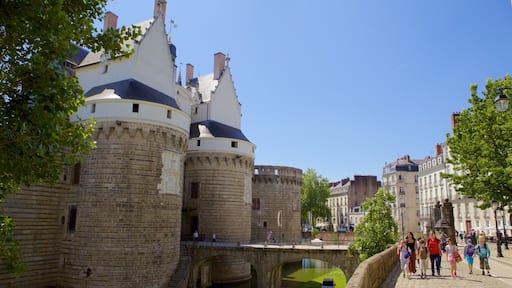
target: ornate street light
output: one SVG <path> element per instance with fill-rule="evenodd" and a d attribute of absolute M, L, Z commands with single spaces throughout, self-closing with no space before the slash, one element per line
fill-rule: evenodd
<path fill-rule="evenodd" d="M 498 228 L 497 213 L 498 207 L 499 205 L 497 201 L 496 200 L 492 200 L 491 203 L 492 208 L 494 212 L 496 229 L 496 237 L 497 253 L 497 257 L 503 257 L 501 246 L 500 237 L 500 232 Z"/>
<path fill-rule="evenodd" d="M 503 112 L 508 110 L 508 108 L 510 100 L 503 92 L 503 88 L 497 88 L 496 90 L 497 96 L 494 101 L 494 104 L 496 108 L 499 112 Z M 509 88 L 505 88 L 506 90 Z"/>

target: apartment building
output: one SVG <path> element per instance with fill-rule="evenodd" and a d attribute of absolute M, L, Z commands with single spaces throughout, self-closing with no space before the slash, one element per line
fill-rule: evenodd
<path fill-rule="evenodd" d="M 345 178 L 339 181 L 330 184 L 330 196 L 327 204 L 331 212 L 331 221 L 334 231 L 350 231 L 356 225 L 361 222 L 364 215 L 362 211 L 362 203 L 368 198 L 374 197 L 381 185 L 376 176 L 362 175 L 355 175 L 353 179 Z"/>
<path fill-rule="evenodd" d="M 387 191 L 395 195 L 396 199 L 393 205 L 393 217 L 397 222 L 401 236 L 409 232 L 415 233 L 421 231 L 420 227 L 418 205 L 418 190 L 417 186 L 418 176 L 417 176 L 419 167 L 423 161 L 421 160 L 412 160 L 409 155 L 404 155 L 404 156 L 392 162 L 385 165 L 383 169 L 382 184 L 385 187 Z"/>

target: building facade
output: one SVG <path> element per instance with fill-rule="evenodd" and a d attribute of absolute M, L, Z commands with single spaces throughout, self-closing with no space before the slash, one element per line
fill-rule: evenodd
<path fill-rule="evenodd" d="M 383 169 L 382 184 L 386 189 L 389 192 L 396 196 L 396 200 L 393 206 L 393 218 L 397 221 L 399 230 L 402 236 L 409 232 L 415 233 L 420 232 L 420 227 L 418 205 L 417 175 L 419 167 L 423 161 L 419 160 L 412 160 L 408 154 L 396 160 L 385 165 Z"/>
<path fill-rule="evenodd" d="M 331 216 L 330 223 L 334 231 L 349 231 L 362 220 L 364 214 L 362 211 L 362 203 L 368 198 L 374 197 L 377 191 L 381 185 L 376 176 L 369 176 L 355 175 L 353 179 L 345 178 L 338 182 L 330 183 L 330 195 L 327 202 L 327 205 L 331 211 Z"/>
<path fill-rule="evenodd" d="M 496 235 L 496 219 L 500 230 L 503 226 L 503 217 L 494 218 L 494 212 L 491 208 L 481 209 L 478 207 L 482 204 L 473 199 L 464 196 L 457 193 L 454 186 L 450 184 L 450 180 L 442 178 L 441 173 L 450 174 L 463 173 L 453 168 L 453 165 L 447 162 L 449 155 L 449 149 L 446 143 L 436 144 L 436 155 L 432 156 L 427 156 L 419 168 L 418 177 L 420 221 L 421 231 L 426 234 L 435 225 L 434 220 L 433 209 L 437 203 L 441 203 L 446 199 L 453 203 L 454 217 L 454 226 L 456 231 L 466 233 L 474 231 L 478 234 L 481 230 L 488 235 Z M 510 219 L 507 213 L 504 219 Z"/>

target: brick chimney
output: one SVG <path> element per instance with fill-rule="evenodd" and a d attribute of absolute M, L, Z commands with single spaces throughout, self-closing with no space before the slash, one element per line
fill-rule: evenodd
<path fill-rule="evenodd" d="M 104 20 L 104 26 L 103 30 L 105 31 L 109 29 L 117 29 L 117 26 L 118 16 L 111 12 L 111 11 L 107 11 L 109 12 L 106 12 Z"/>
<path fill-rule="evenodd" d="M 457 118 L 460 114 L 461 113 L 454 112 L 451 114 L 451 118 L 452 130 L 453 131 L 457 122 Z"/>
<path fill-rule="evenodd" d="M 442 149 L 441 144 L 436 144 L 436 156 L 440 156 L 442 153 Z"/>
<path fill-rule="evenodd" d="M 166 0 L 155 0 L 154 9 L 154 16 L 155 20 L 159 15 L 162 15 L 163 21 L 165 24 L 166 8 Z"/>
<path fill-rule="evenodd" d="M 194 73 L 194 66 L 192 64 L 188 63 L 186 65 L 186 86 L 189 86 L 190 82 L 190 81 L 193 77 Z"/>
<path fill-rule="evenodd" d="M 223 70 L 224 72 L 226 57 L 223 53 L 219 52 L 218 52 L 214 54 L 214 80 L 218 80 L 222 74 Z"/>

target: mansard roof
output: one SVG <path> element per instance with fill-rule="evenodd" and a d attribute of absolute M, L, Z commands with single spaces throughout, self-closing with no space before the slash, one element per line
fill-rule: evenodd
<path fill-rule="evenodd" d="M 123 99 L 139 100 L 161 104 L 173 107 L 174 108 L 179 109 L 175 99 L 170 96 L 156 90 L 136 80 L 132 79 L 128 79 L 120 81 L 109 83 L 94 87 L 85 93 L 86 98 L 103 93 L 106 89 L 110 89 L 115 91 L 113 93 Z"/>
<path fill-rule="evenodd" d="M 221 123 L 216 121 L 210 120 L 205 121 L 197 122 L 191 124 L 190 129 L 190 138 L 195 138 L 203 136 L 226 138 L 230 138 L 237 139 L 245 141 L 250 142 L 245 136 L 241 130 Z M 199 125 L 201 127 L 201 133 Z"/>

